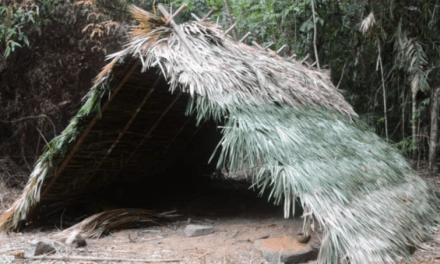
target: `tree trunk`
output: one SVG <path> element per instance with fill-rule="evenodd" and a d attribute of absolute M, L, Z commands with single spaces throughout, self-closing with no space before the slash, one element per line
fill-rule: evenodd
<path fill-rule="evenodd" d="M 403 104 L 402 111 L 402 140 L 406 139 L 405 138 L 405 110 L 406 106 L 405 97 L 405 91 L 403 88 L 402 95 L 402 106 Z"/>
<path fill-rule="evenodd" d="M 436 88 L 438 89 L 433 89 L 431 97 L 431 130 L 430 134 L 429 155 L 429 176 L 432 177 L 434 176 L 437 170 L 437 163 L 436 165 L 437 157 L 437 151 L 438 133 L 438 129 L 440 98 L 440 88 Z"/>
<path fill-rule="evenodd" d="M 413 166 L 416 165 L 417 159 L 417 147 L 416 136 L 417 130 L 416 111 L 416 90 L 415 92 L 413 88 L 412 90 L 412 160 Z"/>
<path fill-rule="evenodd" d="M 222 1 L 224 2 L 224 8 L 225 6 L 230 22 L 231 27 L 234 23 L 233 16 L 232 18 L 231 12 L 228 5 L 227 0 Z M 238 39 L 237 32 L 236 28 L 233 28 L 232 32 L 235 40 L 237 41 Z"/>

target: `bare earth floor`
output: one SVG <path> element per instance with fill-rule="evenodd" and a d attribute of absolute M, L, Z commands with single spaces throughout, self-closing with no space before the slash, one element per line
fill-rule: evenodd
<path fill-rule="evenodd" d="M 146 228 L 115 231 L 104 237 L 97 239 L 87 239 L 87 247 L 75 249 L 67 248 L 52 256 L 76 256 L 110 258 L 124 258 L 128 261 L 121 261 L 71 260 L 67 261 L 44 259 L 37 260 L 23 259 L 13 260 L 12 263 L 136 263 L 128 259 L 169 260 L 176 260 L 173 263 L 266 263 L 260 251 L 254 248 L 254 241 L 264 238 L 270 238 L 288 236 L 295 236 L 301 231 L 302 223 L 301 219 L 284 219 L 278 211 L 259 211 L 255 207 L 241 212 L 233 216 L 217 216 L 212 212 L 189 219 L 185 216 L 164 225 Z M 45 232 L 35 230 L 22 233 L 0 233 L 0 264 L 8 259 L 3 257 L 11 252 L 5 253 L 6 249 L 25 247 L 35 238 L 49 238 L 58 231 L 53 229 Z M 425 250 L 419 249 L 413 254 L 414 261 L 401 263 L 440 263 L 440 244 L 435 242 L 428 242 L 423 245 L 429 248 Z M 185 237 L 184 228 L 189 224 L 212 225 L 215 233 L 197 237 Z M 314 247 L 319 247 L 321 234 L 314 231 L 310 244 Z M 440 185 L 440 176 L 426 181 L 435 186 Z M 17 192 L 6 190 L 2 187 L 1 193 L 12 192 L 9 196 L 16 196 Z M 4 204 L 0 204 L 0 212 L 6 208 L 6 203 L 4 198 Z M 435 235 L 436 239 L 440 240 L 440 230 L 436 230 Z M 165 263 L 158 261 L 152 262 L 153 263 Z"/>

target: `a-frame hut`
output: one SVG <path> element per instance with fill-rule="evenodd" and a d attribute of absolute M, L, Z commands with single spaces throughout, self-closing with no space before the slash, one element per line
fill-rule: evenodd
<path fill-rule="evenodd" d="M 412 171 L 403 157 L 393 148 L 359 122 L 354 111 L 325 74 L 305 67 L 296 62 L 288 62 L 274 52 L 235 41 L 214 25 L 202 20 L 176 25 L 170 17 L 162 19 L 133 6 L 132 11 L 140 24 L 132 31 L 131 40 L 123 50 L 110 56 L 111 61 L 98 76 L 82 107 L 65 130 L 52 140 L 37 164 L 22 195 L 0 219 L 3 230 L 16 229 L 21 222 L 30 223 L 45 213 L 56 210 L 72 201 L 80 199 L 121 178 L 130 178 L 134 181 L 147 177 L 151 179 L 168 177 L 169 182 L 183 177 L 181 165 L 186 169 L 197 167 L 203 154 L 185 160 L 193 163 L 185 164 L 178 160 L 188 154 L 181 152 L 196 133 L 204 133 L 201 124 L 207 120 L 212 120 L 222 127 L 221 136 L 212 143 L 218 147 L 218 168 L 227 168 L 232 174 L 237 171 L 246 170 L 251 173 L 253 183 L 262 190 L 268 190 L 277 202 L 284 201 L 287 216 L 295 198 L 299 197 L 305 208 L 305 214 L 317 220 L 324 227 L 319 263 L 372 263 L 393 262 L 401 256 L 408 256 L 407 246 L 417 245 L 429 236 L 430 229 L 438 222 L 437 199 L 423 180 Z"/>

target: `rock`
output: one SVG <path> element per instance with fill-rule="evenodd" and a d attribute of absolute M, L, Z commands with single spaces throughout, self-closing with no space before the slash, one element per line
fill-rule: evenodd
<path fill-rule="evenodd" d="M 65 241 L 66 245 L 71 246 L 77 248 L 81 247 L 85 247 L 87 244 L 85 239 L 80 235 L 79 231 L 73 231 Z"/>
<path fill-rule="evenodd" d="M 28 251 L 26 255 L 33 256 L 39 256 L 39 255 L 55 253 L 56 251 L 54 243 L 54 241 L 42 239 L 37 239 L 35 240 L 34 240 L 30 243 L 33 245 L 30 251 Z"/>
<path fill-rule="evenodd" d="M 300 243 L 296 240 L 291 237 L 281 237 L 277 238 L 262 239 L 255 241 L 254 246 L 258 249 L 262 251 L 264 257 L 267 261 L 275 263 L 282 262 L 286 264 L 303 263 L 317 258 L 318 250 L 314 249 L 309 245 Z"/>
<path fill-rule="evenodd" d="M 184 231 L 186 236 L 188 237 L 192 237 L 205 235 L 210 234 L 214 232 L 212 226 L 193 225 L 187 225 Z"/>

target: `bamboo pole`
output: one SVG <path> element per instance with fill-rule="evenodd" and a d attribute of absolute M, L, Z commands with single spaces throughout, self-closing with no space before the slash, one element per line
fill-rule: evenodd
<path fill-rule="evenodd" d="M 182 5 L 176 13 L 170 18 L 168 11 L 164 8 L 162 4 L 158 4 L 158 9 L 163 15 L 167 21 L 175 31 L 181 40 L 183 44 L 187 47 L 189 51 L 196 61 L 200 64 L 202 64 L 202 60 L 199 57 L 194 51 L 192 46 L 187 40 L 185 35 L 180 28 L 179 25 L 176 24 L 172 18 L 174 17 L 183 10 L 182 6 L 186 6 L 186 4 Z"/>

